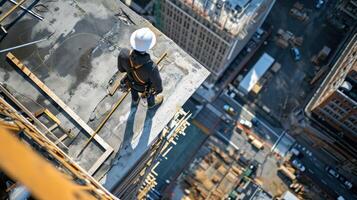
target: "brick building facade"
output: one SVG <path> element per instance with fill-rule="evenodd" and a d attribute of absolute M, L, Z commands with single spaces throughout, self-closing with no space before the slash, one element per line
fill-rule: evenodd
<path fill-rule="evenodd" d="M 346 44 L 337 56 L 331 70 L 305 109 L 306 113 L 311 119 L 311 128 L 305 130 L 306 134 L 310 135 L 312 140 L 316 139 L 315 144 L 319 145 L 321 149 L 336 159 L 330 162 L 337 168 L 357 177 L 357 33 L 346 42 Z M 312 127 L 315 123 L 319 125 L 314 127 L 320 127 L 323 131 L 319 133 L 317 129 Z"/>

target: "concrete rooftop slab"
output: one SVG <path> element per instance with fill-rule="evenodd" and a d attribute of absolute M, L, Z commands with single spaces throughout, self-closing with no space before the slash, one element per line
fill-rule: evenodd
<path fill-rule="evenodd" d="M 107 94 L 108 82 L 117 70 L 117 56 L 122 48 L 129 47 L 129 36 L 137 28 L 146 26 L 151 28 L 157 35 L 157 43 L 150 53 L 155 62 L 165 51 L 169 54 L 160 65 L 163 80 L 165 101 L 156 111 L 148 111 L 142 103 L 136 108 L 131 107 L 131 99 L 129 95 L 114 113 L 101 130 L 98 135 L 114 148 L 114 152 L 99 169 L 94 176 L 98 179 L 102 178 L 102 182 L 109 190 L 124 176 L 149 147 L 153 141 L 178 110 L 200 85 L 210 73 L 180 48 L 171 40 L 156 29 L 148 22 L 133 12 L 119 1 L 109 0 L 68 0 L 64 1 L 50 1 L 31 6 L 31 2 L 25 3 L 25 7 L 30 6 L 45 18 L 42 22 L 30 15 L 18 10 L 2 23 L 8 30 L 8 34 L 1 37 L 0 44 L 0 50 L 41 39 L 49 38 L 39 43 L 11 51 L 20 60 L 62 100 L 73 110 L 94 130 L 124 93 L 118 92 L 112 97 Z M 77 136 L 73 139 L 66 139 L 64 143 L 69 147 L 68 154 L 80 164 L 87 171 L 104 151 L 93 141 L 86 149 L 81 156 L 77 156 L 88 137 L 69 116 L 52 101 L 34 84 L 18 70 L 5 61 L 5 53 L 1 53 L 0 58 L 0 79 L 15 96 L 29 108 L 46 107 L 60 119 L 64 127 L 71 129 Z M 4 9 L 9 8 L 12 4 L 5 2 Z"/>

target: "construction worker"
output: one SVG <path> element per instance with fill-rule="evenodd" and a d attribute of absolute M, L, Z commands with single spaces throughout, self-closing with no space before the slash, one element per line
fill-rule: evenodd
<path fill-rule="evenodd" d="M 130 39 L 130 43 L 132 50 L 125 48 L 120 51 L 118 58 L 118 68 L 121 73 L 126 73 L 125 77 L 121 81 L 121 88 L 127 89 L 131 88 L 132 104 L 135 105 L 139 104 L 140 98 L 139 93 L 141 93 L 141 97 L 147 99 L 148 107 L 149 109 L 161 104 L 163 101 L 163 96 L 159 95 L 163 89 L 162 85 L 162 81 L 157 65 L 151 60 L 150 55 L 146 52 L 150 49 L 155 45 L 156 41 L 156 37 L 154 33 L 148 28 L 142 28 L 137 30 L 132 33 Z"/>

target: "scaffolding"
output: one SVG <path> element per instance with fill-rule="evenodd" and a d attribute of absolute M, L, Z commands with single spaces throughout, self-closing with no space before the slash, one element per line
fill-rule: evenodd
<path fill-rule="evenodd" d="M 51 141 L 24 116 L 17 110 L 1 97 L 0 100 L 0 128 L 1 132 L 0 137 L 0 167 L 2 171 L 15 180 L 25 185 L 37 199 L 104 199 L 106 200 L 117 199 L 83 169 L 79 166 Z M 20 140 L 16 140 L 16 135 Z M 40 152 L 42 156 L 37 155 Z"/>
<path fill-rule="evenodd" d="M 131 172 L 126 175 L 124 180 L 114 188 L 113 194 L 117 195 L 121 199 L 137 199 L 142 200 L 146 198 L 151 189 L 153 189 L 157 184 L 156 179 L 159 173 L 154 170 L 160 163 L 162 159 L 167 159 L 167 155 L 174 147 L 179 137 L 185 135 L 184 131 L 190 124 L 188 121 L 192 114 L 184 111 L 185 110 L 181 109 L 176 114 L 168 125 L 164 129 L 158 137 L 151 147 L 144 155 L 135 166 L 136 166 Z"/>

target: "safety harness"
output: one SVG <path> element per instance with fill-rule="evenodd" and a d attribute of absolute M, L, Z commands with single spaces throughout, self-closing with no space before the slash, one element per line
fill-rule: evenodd
<path fill-rule="evenodd" d="M 148 83 L 141 79 L 137 72 L 137 70 L 146 64 L 148 64 L 147 63 L 136 65 L 132 60 L 131 56 L 133 51 L 130 51 L 129 56 L 129 62 L 130 66 L 127 70 L 127 74 L 121 81 L 121 89 L 124 90 L 128 90 L 129 88 L 133 88 L 137 90 L 142 93 L 142 97 L 143 96 L 149 95 L 150 90 L 150 86 Z"/>
<path fill-rule="evenodd" d="M 136 71 L 138 69 L 144 65 L 144 64 L 135 65 L 132 60 L 131 58 L 132 52 L 132 50 L 129 55 L 129 59 L 130 67 L 128 70 L 128 72 L 132 77 L 136 81 L 142 85 L 146 85 L 146 82 L 141 79 L 138 75 Z"/>

